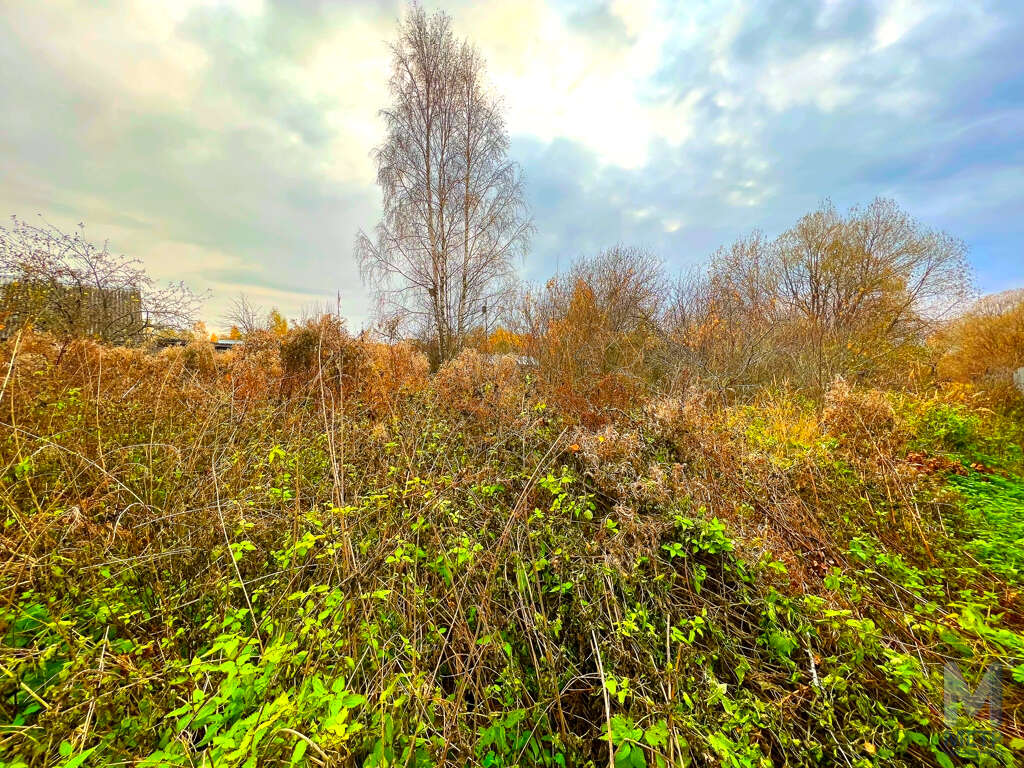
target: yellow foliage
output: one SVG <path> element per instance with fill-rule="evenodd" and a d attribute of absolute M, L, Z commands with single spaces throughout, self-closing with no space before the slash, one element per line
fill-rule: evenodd
<path fill-rule="evenodd" d="M 512 332 L 502 327 L 497 327 L 490 335 L 487 341 L 487 348 L 490 353 L 501 354 L 521 353 L 525 345 L 525 340 L 523 336 Z"/>
<path fill-rule="evenodd" d="M 956 382 L 973 384 L 990 389 L 1012 391 L 1014 372 L 1024 366 L 1024 291 L 1014 291 L 981 300 L 975 308 L 952 325 L 947 332 L 934 341 L 946 350 L 938 365 L 940 376 Z"/>
<path fill-rule="evenodd" d="M 279 338 L 283 338 L 287 333 L 289 329 L 288 321 L 280 312 L 277 308 L 273 308 L 268 315 L 268 323 L 272 334 Z"/>

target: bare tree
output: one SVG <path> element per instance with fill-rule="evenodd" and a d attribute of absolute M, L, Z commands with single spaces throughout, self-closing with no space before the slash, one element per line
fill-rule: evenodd
<path fill-rule="evenodd" d="M 493 313 L 506 301 L 514 276 L 514 258 L 524 251 L 532 228 L 523 197 L 521 170 L 507 156 L 509 141 L 499 106 L 484 82 L 482 57 L 473 46 L 454 37 L 449 16 L 439 12 L 430 16 L 415 6 L 402 23 L 398 41 L 393 45 L 392 106 L 382 111 L 388 136 L 375 154 L 384 212 L 372 238 L 360 231 L 355 245 L 364 278 L 376 288 L 382 314 L 391 322 L 404 321 L 414 334 L 431 337 L 439 362 L 455 356 L 473 324 L 483 323 L 489 310 Z"/>
<path fill-rule="evenodd" d="M 727 386 L 758 383 L 777 377 L 822 391 L 836 375 L 874 380 L 905 376 L 908 363 L 921 354 L 926 336 L 972 295 L 965 244 L 950 235 L 925 228 L 890 200 L 878 199 L 865 208 L 852 208 L 845 216 L 827 202 L 771 242 L 758 233 L 716 253 L 705 272 L 679 285 L 667 322 L 676 355 L 703 375 Z"/>
<path fill-rule="evenodd" d="M 224 318 L 230 325 L 237 327 L 244 338 L 256 331 L 265 330 L 268 325 L 266 312 L 261 308 L 252 304 L 244 293 L 240 293 L 238 297 L 233 299 Z"/>
<path fill-rule="evenodd" d="M 12 226 L 0 228 L 0 314 L 5 329 L 32 324 L 64 338 L 89 337 L 113 344 L 139 343 L 149 331 L 163 329 L 181 330 L 191 326 L 201 300 L 181 283 L 160 287 L 145 273 L 139 260 L 111 254 L 107 244 L 98 247 L 84 239 L 82 231 L 70 235 L 49 224 L 34 226 L 12 216 Z"/>
<path fill-rule="evenodd" d="M 893 200 L 877 199 L 864 209 L 853 207 L 844 218 L 829 202 L 805 217 L 777 240 L 776 297 L 780 317 L 798 322 L 800 333 L 794 337 L 794 359 L 800 357 L 799 368 L 812 374 L 813 382 L 820 390 L 835 374 L 868 376 L 899 362 L 910 349 L 919 347 L 928 333 L 973 295 L 965 244 L 953 236 L 928 229 L 908 215 Z"/>
<path fill-rule="evenodd" d="M 764 377 L 766 366 L 778 352 L 778 344 L 785 328 L 778 318 L 774 282 L 774 245 L 758 231 L 750 236 L 716 252 L 706 267 L 679 277 L 671 291 L 663 321 L 667 339 L 666 351 L 675 361 L 676 375 L 695 375 L 723 388 L 730 388 L 756 381 Z"/>

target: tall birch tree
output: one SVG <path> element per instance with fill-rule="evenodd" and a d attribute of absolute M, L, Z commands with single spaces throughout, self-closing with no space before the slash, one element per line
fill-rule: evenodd
<path fill-rule="evenodd" d="M 429 14 L 414 6 L 403 20 L 397 41 L 392 46 L 391 106 L 381 111 L 388 131 L 383 143 L 375 152 L 378 182 L 383 194 L 383 215 L 372 236 L 360 231 L 355 245 L 364 279 L 374 287 L 382 315 L 429 339 L 438 363 L 456 355 L 470 330 L 481 326 L 501 308 L 515 275 L 515 259 L 526 249 L 532 227 L 523 196 L 522 172 L 508 157 L 509 140 L 499 103 L 486 84 L 483 58 L 473 45 L 456 38 L 446 13 Z"/>

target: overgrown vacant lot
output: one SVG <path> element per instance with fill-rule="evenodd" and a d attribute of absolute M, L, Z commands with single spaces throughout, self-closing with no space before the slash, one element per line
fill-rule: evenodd
<path fill-rule="evenodd" d="M 75 342 L 64 348 L 29 333 L 3 346 L 0 410 L 0 498 L 4 508 L 0 668 L 0 761 L 9 766 L 460 765 L 834 765 L 1009 764 L 1021 747 L 1024 668 L 1024 470 L 1021 421 L 961 389 L 904 394 L 855 389 L 838 382 L 817 403 L 774 389 L 741 402 L 698 390 L 636 400 L 633 408 L 569 410 L 512 363 L 467 353 L 429 377 L 424 359 L 408 349 L 337 339 L 295 358 L 268 342 L 215 358 L 202 344 L 155 354 Z M 972 691 L 992 661 L 1006 665 L 999 747 L 979 758 L 943 745 L 943 665 L 959 663 Z M 990 728 L 964 714 L 961 727 Z"/>

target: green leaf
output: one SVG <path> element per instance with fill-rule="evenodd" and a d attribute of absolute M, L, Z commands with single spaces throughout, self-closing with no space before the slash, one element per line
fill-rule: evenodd
<path fill-rule="evenodd" d="M 637 745 L 626 742 L 619 746 L 615 753 L 614 758 L 615 768 L 646 768 L 646 760 L 644 754 L 643 749 Z"/>
<path fill-rule="evenodd" d="M 361 705 L 366 702 L 366 697 L 359 694 L 348 692 L 341 699 L 342 706 L 346 708 L 353 708 Z"/>
<path fill-rule="evenodd" d="M 296 744 L 293 750 L 290 762 L 290 766 L 297 766 L 302 759 L 308 747 L 307 742 L 300 739 Z"/>
<path fill-rule="evenodd" d="M 927 746 L 929 742 L 927 736 L 917 731 L 906 731 L 906 737 L 910 742 L 919 746 Z"/>
<path fill-rule="evenodd" d="M 949 645 L 955 650 L 965 657 L 973 656 L 973 649 L 964 640 L 959 634 L 952 631 L 947 628 L 942 628 L 939 632 L 939 639 Z"/>
<path fill-rule="evenodd" d="M 775 630 L 770 630 L 767 635 L 767 639 L 770 646 L 777 653 L 780 658 L 789 658 L 797 646 L 795 639 L 787 632 Z"/>
<path fill-rule="evenodd" d="M 644 732 L 643 740 L 649 745 L 656 748 L 666 746 L 668 738 L 668 727 L 665 719 L 659 720 Z"/>
<path fill-rule="evenodd" d="M 616 715 L 611 718 L 610 725 L 610 730 L 613 743 L 618 744 L 627 741 L 639 741 L 643 735 L 642 729 L 636 727 L 630 718 L 620 715 Z"/>
<path fill-rule="evenodd" d="M 61 768 L 77 768 L 82 765 L 95 750 L 97 747 L 93 747 L 78 754 L 71 758 L 61 765 Z M 63 744 L 68 742 L 64 742 L 61 746 L 63 750 Z"/>

